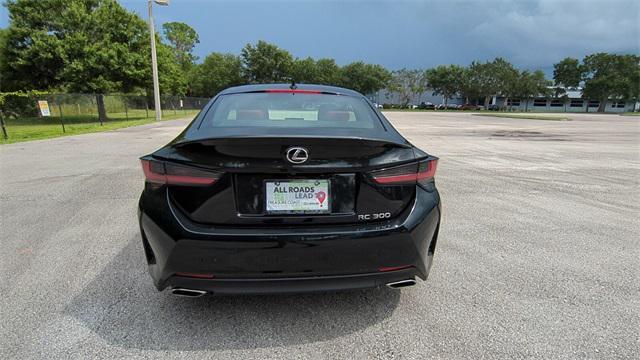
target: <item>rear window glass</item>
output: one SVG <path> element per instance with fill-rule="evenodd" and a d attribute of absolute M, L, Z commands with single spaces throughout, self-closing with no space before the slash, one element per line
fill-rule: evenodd
<path fill-rule="evenodd" d="M 218 98 L 205 116 L 201 127 L 235 128 L 240 127 L 306 128 L 342 128 L 375 129 L 382 128 L 379 120 L 365 99 L 351 96 L 324 94 L 290 93 L 246 93 L 223 95 Z"/>

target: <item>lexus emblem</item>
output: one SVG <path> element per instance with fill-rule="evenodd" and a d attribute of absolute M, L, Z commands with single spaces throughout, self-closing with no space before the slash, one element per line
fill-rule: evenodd
<path fill-rule="evenodd" d="M 308 154 L 308 150 L 306 148 L 300 147 L 292 147 L 286 150 L 286 157 L 288 161 L 294 164 L 299 164 L 303 163 L 307 161 L 309 156 Z"/>

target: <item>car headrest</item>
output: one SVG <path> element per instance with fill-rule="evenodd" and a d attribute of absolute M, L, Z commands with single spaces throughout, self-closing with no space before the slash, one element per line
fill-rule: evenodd
<path fill-rule="evenodd" d="M 241 120 L 263 120 L 267 119 L 267 114 L 265 110 L 259 109 L 237 109 L 236 119 Z"/>
<path fill-rule="evenodd" d="M 349 112 L 344 109 L 339 107 L 334 104 L 322 104 L 318 110 L 318 121 L 349 121 Z"/>
<path fill-rule="evenodd" d="M 322 120 L 335 121 L 349 121 L 350 115 L 348 111 L 342 111 L 332 110 L 324 113 L 323 116 Z"/>

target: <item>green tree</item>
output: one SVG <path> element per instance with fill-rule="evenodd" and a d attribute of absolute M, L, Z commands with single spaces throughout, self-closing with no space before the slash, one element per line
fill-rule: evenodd
<path fill-rule="evenodd" d="M 8 33 L 8 29 L 0 29 L 0 91 L 4 91 L 3 84 L 3 75 L 6 71 L 6 45 Z"/>
<path fill-rule="evenodd" d="M 245 83 L 242 73 L 243 69 L 241 60 L 238 56 L 231 54 L 212 53 L 205 58 L 202 64 L 199 64 L 194 67 L 190 75 L 190 81 L 193 93 L 195 96 L 211 97 L 227 87 L 239 85 Z"/>
<path fill-rule="evenodd" d="M 565 87 L 578 87 L 582 77 L 582 69 L 578 59 L 567 57 L 558 63 L 554 65 L 554 69 L 553 76 L 555 85 Z"/>
<path fill-rule="evenodd" d="M 391 73 L 380 65 L 369 64 L 359 61 L 348 64 L 341 69 L 341 77 L 339 85 L 345 87 L 352 89 L 366 95 L 371 94 L 387 87 L 391 78 Z"/>
<path fill-rule="evenodd" d="M 186 73 L 198 58 L 193 53 L 194 46 L 199 43 L 199 37 L 197 33 L 193 28 L 186 24 L 181 22 L 169 22 L 162 25 L 165 37 L 173 48 L 176 58 L 182 69 Z"/>
<path fill-rule="evenodd" d="M 10 85 L 17 90 L 39 89 L 43 90 L 58 89 L 67 91 L 96 93 L 100 120 L 106 120 L 106 113 L 102 94 L 108 92 L 126 92 L 145 86 L 148 82 L 150 72 L 148 31 L 146 25 L 138 16 L 127 11 L 114 0 L 7 0 L 6 5 L 10 15 L 6 62 Z"/>
<path fill-rule="evenodd" d="M 321 58 L 316 61 L 316 82 L 320 84 L 338 86 L 341 82 L 341 69 L 336 63 L 334 59 L 325 58 Z"/>
<path fill-rule="evenodd" d="M 242 49 L 241 54 L 245 77 L 252 83 L 265 83 L 286 82 L 290 81 L 290 75 L 293 59 L 289 52 L 274 45 L 261 40 L 256 45 L 248 44 Z"/>
<path fill-rule="evenodd" d="M 624 100 L 637 99 L 640 93 L 638 82 L 640 78 L 640 56 L 634 55 L 623 55 L 603 53 L 599 53 L 586 56 L 583 60 L 582 71 L 582 78 L 584 82 L 583 97 L 590 99 L 599 99 L 599 105 L 598 112 L 604 112 L 608 99 L 613 98 Z"/>
<path fill-rule="evenodd" d="M 496 95 L 502 95 L 504 99 L 504 107 L 506 107 L 510 100 L 518 91 L 518 83 L 520 79 L 520 72 L 512 66 L 513 65 L 503 59 L 499 58 L 494 61 L 493 66 L 499 89 Z"/>
<path fill-rule="evenodd" d="M 459 91 L 461 96 L 465 98 L 465 104 L 471 103 L 477 106 L 478 102 L 478 99 L 483 95 L 479 83 L 477 82 L 473 72 L 470 68 L 464 68 L 462 73 Z"/>
<path fill-rule="evenodd" d="M 295 59 L 292 64 L 291 68 L 290 73 L 291 78 L 297 83 L 318 83 L 319 76 L 318 69 L 316 65 L 316 61 L 310 57 L 303 59 Z"/>
<path fill-rule="evenodd" d="M 174 51 L 170 46 L 157 41 L 156 48 L 158 67 L 160 91 L 165 95 L 186 95 L 188 90 L 188 74 L 177 60 Z M 147 77 L 147 89 L 148 93 L 152 93 L 152 80 Z"/>
<path fill-rule="evenodd" d="M 24 0 L 19 1 L 11 0 L 4 3 L 9 12 L 10 25 L 7 30 L 6 39 L 5 65 L 7 70 L 4 74 L 5 90 L 13 90 L 46 89 L 58 84 L 60 72 L 63 66 L 62 52 L 64 33 L 63 19 L 59 16 L 54 17 L 49 14 L 65 14 L 73 11 L 82 5 L 79 1 L 69 2 L 67 7 L 62 0 L 47 0 L 43 1 L 33 0 L 28 1 Z"/>
<path fill-rule="evenodd" d="M 577 59 L 567 58 L 554 65 L 554 79 L 557 86 L 577 86 L 583 81 L 583 99 L 597 99 L 599 103 L 598 112 L 603 112 L 609 99 L 613 98 L 621 100 L 637 100 L 640 96 L 640 56 L 634 55 L 624 55 L 604 53 L 596 53 L 585 57 L 581 65 Z"/>
<path fill-rule="evenodd" d="M 520 72 L 518 76 L 517 85 L 513 91 L 513 95 L 525 99 L 525 111 L 528 111 L 528 104 L 531 98 L 542 96 L 543 97 L 547 97 L 551 95 L 552 89 L 550 88 L 551 82 L 547 80 L 544 73 L 539 70 L 532 72 L 525 70 Z"/>
<path fill-rule="evenodd" d="M 491 97 L 495 95 L 504 95 L 508 96 L 507 92 L 513 87 L 513 82 L 517 74 L 515 68 L 507 61 L 501 58 L 497 58 L 492 61 L 483 63 L 473 62 L 469 67 L 468 86 L 476 90 L 479 94 L 485 98 L 485 106 L 489 103 Z"/>
<path fill-rule="evenodd" d="M 463 77 L 465 73 L 463 68 L 457 65 L 440 65 L 433 69 L 429 69 L 424 73 L 429 87 L 434 90 L 434 94 L 442 95 L 445 102 L 445 108 L 448 104 L 448 100 L 456 94 L 460 92 L 462 88 Z"/>
<path fill-rule="evenodd" d="M 388 87 L 390 91 L 397 92 L 403 105 L 406 106 L 417 96 L 419 96 L 426 91 L 426 79 L 425 72 L 418 70 L 412 70 L 404 68 L 403 69 L 392 72 L 392 77 Z"/>
<path fill-rule="evenodd" d="M 469 71 L 468 86 L 476 90 L 479 97 L 484 97 L 484 105 L 487 106 L 491 96 L 495 94 L 500 90 L 495 77 L 492 73 L 491 63 L 487 62 L 483 63 L 473 62 L 469 67 Z"/>
<path fill-rule="evenodd" d="M 628 89 L 629 93 L 625 98 L 628 99 L 634 99 L 637 104 L 640 100 L 640 66 L 635 65 L 634 69 L 636 70 L 630 72 L 629 77 L 630 84 Z M 635 105 L 634 108 L 635 110 Z"/>

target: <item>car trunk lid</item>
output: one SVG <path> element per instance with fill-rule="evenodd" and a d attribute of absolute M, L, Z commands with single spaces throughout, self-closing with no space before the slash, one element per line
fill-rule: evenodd
<path fill-rule="evenodd" d="M 296 136 L 281 137 L 264 136 L 203 139 L 196 141 L 174 143 L 152 154 L 157 159 L 225 174 L 212 186 L 192 186 L 174 185 L 168 186 L 169 197 L 174 204 L 194 222 L 222 225 L 244 225 L 259 226 L 276 224 L 293 225 L 357 223 L 360 214 L 384 213 L 391 217 L 400 213 L 414 197 L 415 185 L 382 186 L 373 182 L 368 174 L 371 171 L 413 161 L 414 153 L 410 146 L 380 139 Z M 275 183 L 285 189 L 298 188 L 305 184 L 318 185 L 323 193 L 325 184 L 328 188 L 325 195 L 320 194 L 317 188 L 312 195 L 319 202 L 326 203 L 329 211 L 289 211 L 273 212 L 268 209 L 267 186 L 273 187 Z M 287 150 L 294 147 L 306 149 L 309 159 L 298 165 L 287 159 Z"/>

